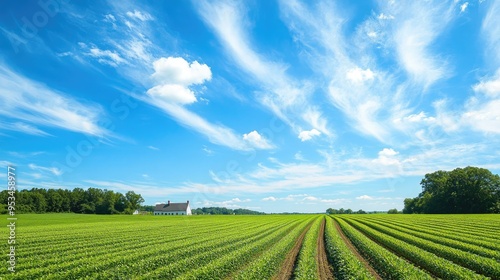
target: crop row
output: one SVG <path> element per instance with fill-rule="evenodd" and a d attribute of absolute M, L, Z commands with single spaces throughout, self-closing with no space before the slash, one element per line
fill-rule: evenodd
<path fill-rule="evenodd" d="M 456 240 L 448 238 L 448 235 L 444 235 L 440 233 L 425 233 L 423 228 L 420 226 L 410 228 L 403 225 L 395 225 L 391 223 L 382 222 L 377 220 L 370 220 L 370 224 L 366 225 L 375 224 L 393 230 L 406 234 L 436 243 L 461 250 L 465 252 L 469 252 L 485 257 L 500 260 L 500 251 L 493 250 L 480 246 L 475 245 L 461 241 Z M 362 218 L 361 220 L 355 219 L 363 223 L 365 222 Z"/>
<path fill-rule="evenodd" d="M 328 218 L 326 223 L 325 234 L 326 249 L 329 261 L 333 266 L 335 279 L 375 279 L 360 260 L 357 258 L 353 252 L 353 248 L 350 248 L 346 243 L 350 241 L 342 239 L 343 234 L 339 228 L 334 223 L 333 219 Z"/>
<path fill-rule="evenodd" d="M 487 279 L 486 277 L 477 274 L 470 270 L 460 266 L 446 259 L 441 258 L 417 246 L 413 245 L 387 234 L 388 230 L 383 233 L 379 231 L 358 222 L 352 219 L 346 219 L 350 225 L 384 246 L 394 252 L 398 255 L 423 268 L 438 277 L 446 279 Z"/>
<path fill-rule="evenodd" d="M 297 264 L 294 273 L 294 279 L 300 280 L 309 279 L 317 279 L 318 263 L 316 260 L 316 256 L 318 255 L 317 248 L 317 242 L 321 224 L 324 218 L 316 218 L 316 219 L 310 228 L 307 232 L 305 236 L 299 253 L 298 258 Z"/>
<path fill-rule="evenodd" d="M 69 262 L 73 260 L 79 260 L 83 258 L 87 259 L 96 256 L 101 256 L 103 251 L 109 253 L 119 252 L 125 254 L 139 248 L 144 249 L 145 245 L 151 247 L 157 246 L 162 244 L 175 243 L 181 240 L 186 240 L 190 238 L 195 238 L 195 243 L 204 242 L 203 237 L 200 241 L 199 235 L 203 236 L 207 233 L 213 232 L 215 229 L 203 229 L 198 232 L 193 231 L 187 233 L 180 228 L 169 233 L 165 236 L 161 236 L 161 232 L 145 236 L 129 235 L 123 236 L 103 235 L 99 238 L 94 237 L 94 240 L 83 243 L 78 239 L 78 245 L 74 244 L 76 242 L 70 236 L 65 238 L 67 245 L 59 247 L 57 246 L 51 246 L 45 251 L 27 252 L 30 254 L 17 254 L 26 261 L 23 261 L 17 269 L 22 270 L 37 267 L 47 267 L 53 264 L 58 264 L 62 262 Z M 30 258 L 36 260 L 36 262 L 29 262 Z M 43 261 L 38 260 L 43 255 Z M 255 225 L 252 227 L 258 227 L 262 225 Z M 29 245 L 24 245 L 24 247 L 29 248 Z M 231 226 L 223 229 L 231 229 Z M 212 237 L 209 234 L 208 238 Z"/>
<path fill-rule="evenodd" d="M 426 251 L 465 267 L 475 271 L 479 273 L 496 279 L 500 278 L 500 263 L 491 258 L 487 258 L 456 249 L 417 237 L 413 234 L 404 233 L 366 220 L 361 221 L 362 225 L 349 218 L 348 221 L 359 229 L 385 244 L 390 244 L 394 246 L 395 242 L 391 242 L 390 236 L 402 243 L 411 244 L 423 251 L 421 260 L 415 256 L 415 260 L 419 260 L 423 266 L 427 266 L 434 273 L 438 275 L 449 275 L 443 271 L 449 267 L 451 270 L 451 266 L 439 259 L 432 262 L 432 265 L 428 264 L 424 256 Z M 472 273 L 467 275 L 465 270 L 461 270 L 460 273 L 469 277 L 473 277 Z M 444 263 L 441 266 L 436 265 L 440 262 Z M 454 271 L 460 271 L 456 266 Z M 404 254 L 410 254 L 405 251 Z"/>
<path fill-rule="evenodd" d="M 297 240 L 314 218 L 309 218 L 301 223 L 301 224 L 292 231 L 291 231 L 278 242 L 249 264 L 234 274 L 234 279 L 242 280 L 261 279 L 270 279 L 278 273 L 281 266 L 290 251 L 296 243 Z"/>
<path fill-rule="evenodd" d="M 221 231 L 213 230 L 197 237 L 193 234 L 190 239 L 180 240 L 176 240 L 167 235 L 167 238 L 163 238 L 163 244 L 160 240 L 151 245 L 147 240 L 142 243 L 139 239 L 135 245 L 126 244 L 122 244 L 112 236 L 107 237 L 114 241 L 116 248 L 123 250 L 109 252 L 103 251 L 100 247 L 95 247 L 91 252 L 85 251 L 80 252 L 78 261 L 74 260 L 67 261 L 34 269 L 20 270 L 16 275 L 19 279 L 23 279 L 35 277 L 43 275 L 47 276 L 54 275 L 64 275 L 66 279 L 76 278 L 91 273 L 100 273 L 114 267 L 123 267 L 132 266 L 136 268 L 146 268 L 146 270 L 150 270 L 163 264 L 174 262 L 180 256 L 190 256 L 198 252 L 203 252 L 210 248 L 221 244 L 225 242 L 234 242 L 245 239 L 264 231 L 264 232 L 269 233 L 294 221 L 292 219 L 279 222 L 275 221 L 274 224 L 263 223 L 255 224 L 242 233 L 239 227 L 233 227 L 233 229 Z M 39 262 L 39 258 L 34 257 L 22 260 L 29 262 L 31 258 L 34 263 Z"/>
<path fill-rule="evenodd" d="M 433 279 L 430 275 L 392 253 L 383 247 L 372 241 L 366 236 L 352 227 L 343 220 L 335 217 L 336 223 L 337 221 L 343 231 L 362 255 L 372 266 L 383 279 Z"/>
<path fill-rule="evenodd" d="M 372 221 L 384 224 L 388 226 L 391 225 L 397 228 L 406 229 L 411 230 L 414 234 L 422 233 L 431 235 L 440 238 L 443 243 L 446 240 L 454 240 L 466 246 L 467 243 L 494 252 L 488 252 L 485 256 L 497 257 L 497 254 L 500 250 L 499 240 L 489 233 L 491 235 L 487 238 L 482 238 L 473 233 L 468 232 L 464 233 L 459 231 L 460 225 L 458 224 L 453 228 L 435 227 L 423 224 L 412 223 L 406 220 L 378 219 L 371 219 Z M 478 252 L 478 254 L 484 254 Z"/>
<path fill-rule="evenodd" d="M 462 224 L 458 220 L 452 223 L 440 222 L 422 222 L 411 220 L 397 220 L 383 219 L 380 221 L 391 223 L 407 225 L 407 226 L 414 227 L 422 228 L 432 232 L 438 232 L 443 234 L 447 234 L 449 238 L 462 237 L 463 242 L 481 242 L 480 246 L 487 245 L 487 247 L 493 249 L 500 250 L 500 245 L 498 244 L 500 241 L 500 234 L 496 234 L 490 230 L 479 230 L 476 228 L 467 228 Z"/>

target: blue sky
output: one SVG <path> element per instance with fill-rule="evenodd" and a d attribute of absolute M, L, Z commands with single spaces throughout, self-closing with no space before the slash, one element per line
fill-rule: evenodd
<path fill-rule="evenodd" d="M 191 201 L 193 207 L 214 206 L 250 209 L 267 212 L 321 212 L 330 207 L 372 210 L 402 209 L 404 198 L 417 196 L 421 189 L 419 183 L 425 173 L 471 165 L 487 168 L 498 174 L 500 164 L 500 1 L 296 1 L 84 1 L 42 0 L 21 4 L 17 1 L 3 1 L 0 5 L 0 166 L 16 165 L 19 188 L 45 187 L 52 188 L 98 187 L 123 192 L 132 190 L 143 195 L 147 204 L 166 201 Z"/>

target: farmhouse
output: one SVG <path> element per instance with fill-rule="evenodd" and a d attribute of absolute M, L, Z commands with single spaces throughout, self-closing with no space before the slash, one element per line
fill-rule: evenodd
<path fill-rule="evenodd" d="M 154 211 L 154 215 L 191 215 L 191 209 L 189 205 L 189 200 L 185 203 L 171 203 L 169 200 L 167 204 L 156 204 Z"/>

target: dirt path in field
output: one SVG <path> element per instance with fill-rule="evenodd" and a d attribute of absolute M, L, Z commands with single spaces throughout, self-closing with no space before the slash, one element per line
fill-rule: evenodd
<path fill-rule="evenodd" d="M 323 218 L 320 228 L 320 230 L 317 241 L 317 248 L 316 261 L 318 265 L 318 274 L 320 279 L 325 280 L 332 280 L 334 279 L 333 274 L 330 268 L 327 257 L 325 245 L 325 239 L 324 235 L 326 218 Z"/>
<path fill-rule="evenodd" d="M 303 241 L 304 238 L 307 232 L 310 228 L 312 224 L 311 222 L 302 233 L 297 240 L 294 246 L 287 256 L 280 269 L 279 273 L 274 277 L 273 276 L 273 280 L 287 280 L 291 279 L 296 263 L 298 254 L 300 251 Z"/>
<path fill-rule="evenodd" d="M 351 250 L 354 254 L 369 271 L 376 279 L 382 280 L 382 279 L 369 263 L 359 252 L 351 242 L 344 234 L 342 230 L 336 221 L 333 221 L 336 228 L 344 242 Z"/>

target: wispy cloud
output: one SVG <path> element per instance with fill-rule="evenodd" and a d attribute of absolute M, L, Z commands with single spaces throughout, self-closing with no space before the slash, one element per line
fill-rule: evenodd
<path fill-rule="evenodd" d="M 356 42 L 349 42 L 344 33 L 343 25 L 348 21 L 343 16 L 342 10 L 333 1 L 320 1 L 309 6 L 303 2 L 294 0 L 295 1 L 281 1 L 280 5 L 286 24 L 300 44 L 309 55 L 309 62 L 312 68 L 322 76 L 327 87 L 322 89 L 327 92 L 332 104 L 348 117 L 352 121 L 355 128 L 364 134 L 372 136 L 382 141 L 388 137 L 387 128 L 381 125 L 379 119 L 383 105 L 391 101 L 384 93 L 390 92 L 390 77 L 377 69 L 376 65 L 356 48 Z M 371 94 L 376 92 L 380 94 Z"/>
<path fill-rule="evenodd" d="M 47 136 L 47 133 L 33 126 L 34 125 L 53 127 L 86 134 L 102 137 L 111 135 L 109 131 L 98 124 L 104 113 L 100 106 L 89 104 L 84 104 L 69 97 L 64 94 L 14 72 L 6 67 L 0 65 L 0 100 L 2 104 L 0 111 L 0 115 L 10 120 L 18 120 L 8 127 L 21 132 L 37 135 Z"/>
<path fill-rule="evenodd" d="M 396 51 L 399 64 L 405 69 L 412 79 L 426 87 L 431 85 L 438 80 L 449 75 L 445 58 L 436 54 L 431 51 L 431 46 L 438 36 L 445 30 L 447 26 L 454 18 L 454 3 L 446 1 L 439 1 L 423 2 L 419 1 L 403 2 L 390 1 L 392 2 L 384 2 L 381 8 L 385 12 L 394 16 L 394 20 L 390 21 L 392 42 Z"/>
<path fill-rule="evenodd" d="M 239 68 L 251 77 L 249 83 L 259 82 L 257 84 L 261 91 L 269 92 L 271 94 L 258 94 L 257 96 L 259 101 L 277 116 L 290 125 L 293 129 L 298 130 L 298 122 L 300 126 L 300 119 L 296 119 L 295 115 L 304 110 L 304 104 L 309 104 L 310 100 L 305 97 L 310 94 L 312 89 L 308 83 L 294 79 L 287 74 L 288 65 L 281 62 L 274 61 L 259 52 L 252 45 L 249 36 L 246 13 L 247 9 L 242 2 L 228 1 L 195 1 L 198 12 L 207 25 L 212 28 L 219 39 L 223 47 Z M 318 127 L 308 119 L 303 119 L 310 125 L 330 136 L 325 125 Z M 318 111 L 317 114 L 322 119 L 320 123 L 326 124 L 326 119 L 322 118 L 320 113 L 317 108 L 312 107 L 308 110 Z"/>
<path fill-rule="evenodd" d="M 498 68 L 500 68 L 500 52 L 497 50 L 500 50 L 500 20 L 498 16 L 500 12 L 500 1 L 488 1 L 488 11 L 486 15 L 483 20 L 482 27 L 482 33 L 485 40 L 487 44 L 488 57 L 494 57 Z"/>
<path fill-rule="evenodd" d="M 122 58 L 119 54 L 114 51 L 106 50 L 102 50 L 95 46 L 93 46 L 89 48 L 89 52 L 86 54 L 97 59 L 98 59 L 99 62 L 103 64 L 107 64 L 111 66 L 116 67 L 120 64 L 126 63 L 125 59 Z"/>
<path fill-rule="evenodd" d="M 142 21 L 154 20 L 153 19 L 153 17 L 149 14 L 145 12 L 142 12 L 138 10 L 134 10 L 132 13 L 132 11 L 128 11 L 126 14 L 128 17 Z"/>
<path fill-rule="evenodd" d="M 36 171 L 48 172 L 56 176 L 58 176 L 62 175 L 63 171 L 59 169 L 54 167 L 45 167 L 34 164 L 28 164 L 29 168 Z"/>
<path fill-rule="evenodd" d="M 184 57 L 166 57 L 163 50 L 159 49 L 155 43 L 160 39 L 164 41 L 170 38 L 168 32 L 156 25 L 152 26 L 154 17 L 149 13 L 136 7 L 128 2 L 112 4 L 114 11 L 105 17 L 104 25 L 96 32 L 109 35 L 109 22 L 114 23 L 113 27 L 118 27 L 106 41 L 79 44 L 84 55 L 97 58 L 98 62 L 116 66 L 117 72 L 139 87 L 145 87 L 146 94 L 124 91 L 135 98 L 160 109 L 170 117 L 186 128 L 191 129 L 207 137 L 210 142 L 237 150 L 248 150 L 256 148 L 270 148 L 265 145 L 250 145 L 237 133 L 222 124 L 214 124 L 198 114 L 184 106 L 198 101 L 197 95 L 203 83 L 211 80 L 212 74 L 208 65 L 194 61 L 188 62 Z M 135 19 L 129 22 L 126 18 Z"/>
<path fill-rule="evenodd" d="M 162 99 L 143 97 L 139 97 L 141 100 L 161 109 L 180 124 L 194 130 L 199 133 L 207 137 L 211 143 L 225 146 L 237 150 L 248 150 L 252 148 L 231 129 L 221 125 L 216 125 L 209 122 L 198 115 L 177 104 L 173 104 Z"/>
<path fill-rule="evenodd" d="M 50 134 L 34 126 L 24 123 L 20 122 L 16 122 L 11 124 L 8 123 L 0 124 L 0 130 L 2 129 L 20 132 L 37 136 L 51 136 Z"/>

